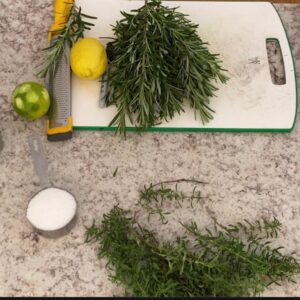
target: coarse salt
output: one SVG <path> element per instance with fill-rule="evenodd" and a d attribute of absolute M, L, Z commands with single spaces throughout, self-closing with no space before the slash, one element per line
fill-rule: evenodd
<path fill-rule="evenodd" d="M 74 217 L 76 213 L 77 204 L 74 198 L 71 194 L 64 190 L 56 188 L 48 188 L 41 191 L 31 199 L 27 209 L 27 218 L 34 227 L 41 230 L 48 231 L 52 231 L 61 229 L 67 225 Z"/>

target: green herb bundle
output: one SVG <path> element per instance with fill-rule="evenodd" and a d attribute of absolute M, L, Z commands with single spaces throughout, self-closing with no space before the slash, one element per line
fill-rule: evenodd
<path fill-rule="evenodd" d="M 108 92 L 106 98 L 106 106 L 116 105 L 118 110 L 117 114 L 111 122 L 109 126 L 116 125 L 119 133 L 126 133 L 126 116 L 137 127 L 142 130 L 160 123 L 164 120 L 168 121 L 178 114 L 184 111 L 184 99 L 188 100 L 191 107 L 198 111 L 203 124 L 213 118 L 213 111 L 210 107 L 210 97 L 214 96 L 217 88 L 213 81 L 219 80 L 224 84 L 228 78 L 223 74 L 218 55 L 210 53 L 206 45 L 197 34 L 198 25 L 193 24 L 185 15 L 177 11 L 177 8 L 169 8 L 162 5 L 160 0 L 153 0 L 131 13 L 122 12 L 124 18 L 114 26 L 114 33 L 117 39 L 108 46 L 111 67 L 111 71 L 108 77 Z"/>
<path fill-rule="evenodd" d="M 68 22 L 62 29 L 55 32 L 56 35 L 53 39 L 50 46 L 42 50 L 48 51 L 47 58 L 45 62 L 38 73 L 37 76 L 41 78 L 45 78 L 50 71 L 55 72 L 57 67 L 57 63 L 64 50 L 65 42 L 69 43 L 70 47 L 80 39 L 84 37 L 84 30 L 90 30 L 90 28 L 95 25 L 85 20 L 88 19 L 97 19 L 96 17 L 90 16 L 82 13 L 81 8 L 82 7 L 78 7 L 74 4 L 68 4 L 72 5 Z"/>
<path fill-rule="evenodd" d="M 252 224 L 247 221 L 225 227 L 216 222 L 214 230 L 200 230 L 194 222 L 185 226 L 187 233 L 187 237 L 179 237 L 173 242 L 159 242 L 156 238 L 154 233 L 142 227 L 125 211 L 116 206 L 109 214 L 105 215 L 99 227 L 94 224 L 86 230 L 86 242 L 96 241 L 99 245 L 98 258 L 104 257 L 108 259 L 108 264 L 113 273 L 110 277 L 114 282 L 124 284 L 128 295 L 139 296 L 172 297 L 197 296 L 250 296 L 259 295 L 268 286 L 273 283 L 278 283 L 282 280 L 293 281 L 292 276 L 300 272 L 300 264 L 294 257 L 281 255 L 280 248 L 272 248 L 269 238 L 277 236 L 281 226 L 278 220 L 269 221 L 260 221 Z"/>
<path fill-rule="evenodd" d="M 293 281 L 292 277 L 300 272 L 300 262 L 292 256 L 285 256 L 280 251 L 283 247 L 275 248 L 271 246 L 272 239 L 277 238 L 281 228 L 281 224 L 275 217 L 272 221 L 268 221 L 263 218 L 253 223 L 246 220 L 233 225 L 223 226 L 214 219 L 214 226 L 200 230 L 195 222 L 187 224 L 181 224 L 186 230 L 185 236 L 178 236 L 174 242 L 157 241 L 155 233 L 141 226 L 129 211 L 114 207 L 109 214 L 105 215 L 100 226 L 93 225 L 86 230 L 86 242 L 97 242 L 99 246 L 98 251 L 98 258 L 106 258 L 112 273 L 111 278 L 114 282 L 124 284 L 128 295 L 135 296 L 153 296 L 158 297 L 177 296 L 252 296 L 259 295 L 272 283 L 278 284 L 283 280 Z M 193 193 L 188 194 L 178 190 L 178 183 L 207 184 L 206 182 L 194 180 L 181 179 L 152 184 L 140 191 L 140 199 L 138 203 L 149 215 L 156 214 L 165 225 L 168 213 L 162 206 L 166 202 L 180 207 L 185 200 L 193 207 L 193 200 L 199 202 L 202 198 L 201 193 L 194 188 Z M 176 184 L 175 189 L 170 188 L 171 184 Z"/>

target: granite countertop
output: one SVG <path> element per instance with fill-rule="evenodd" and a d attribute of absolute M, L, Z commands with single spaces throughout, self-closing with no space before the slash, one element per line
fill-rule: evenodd
<path fill-rule="evenodd" d="M 95 245 L 84 245 L 84 225 L 90 225 L 94 218 L 101 220 L 103 213 L 107 213 L 116 203 L 125 208 L 134 208 L 139 189 L 150 182 L 180 178 L 196 178 L 210 182 L 202 190 L 210 199 L 202 203 L 192 212 L 188 209 L 176 214 L 166 227 L 161 228 L 158 223 L 152 222 L 151 227 L 158 230 L 160 236 L 171 238 L 182 229 L 175 220 L 177 216 L 184 220 L 197 219 L 200 225 L 211 225 L 211 215 L 226 224 L 246 218 L 251 221 L 261 217 L 270 218 L 274 216 L 283 223 L 282 234 L 277 244 L 286 246 L 285 253 L 295 252 L 300 259 L 300 122 L 291 134 L 236 134 L 208 133 L 202 134 L 146 133 L 142 135 L 130 133 L 125 141 L 109 132 L 75 132 L 73 140 L 66 142 L 48 143 L 43 132 L 44 122 L 24 122 L 11 110 L 10 95 L 17 83 L 36 79 L 34 75 L 36 66 L 42 62 L 46 54 L 39 50 L 47 46 L 46 33 L 52 19 L 52 0 L 18 0 L 14 1 L 0 0 L 0 190 L 0 296 L 103 296 L 122 295 L 124 289 L 110 282 L 104 260 L 96 260 Z M 32 228 L 24 216 L 29 198 L 40 189 L 39 180 L 35 174 L 27 143 L 28 136 L 34 133 L 41 134 L 48 159 L 50 180 L 53 185 L 66 188 L 75 195 L 79 204 L 79 221 L 70 234 L 57 240 L 48 240 L 33 233 Z M 296 66 L 300 71 L 300 5 L 276 5 L 287 29 L 296 59 Z M 297 285 L 285 283 L 281 286 L 272 286 L 263 294 L 267 296 L 300 296 L 300 277 Z M 118 166 L 117 177 L 112 176 Z"/>

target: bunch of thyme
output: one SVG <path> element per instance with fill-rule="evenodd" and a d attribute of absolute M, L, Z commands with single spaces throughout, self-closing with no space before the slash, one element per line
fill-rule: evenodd
<path fill-rule="evenodd" d="M 141 130 L 160 124 L 163 120 L 167 121 L 184 111 L 184 99 L 187 99 L 191 107 L 198 112 L 203 123 L 207 122 L 213 118 L 213 111 L 210 107 L 210 99 L 218 89 L 213 82 L 219 80 L 224 84 L 228 79 L 223 72 L 218 55 L 210 53 L 207 47 L 207 43 L 203 42 L 197 33 L 198 26 L 190 21 L 187 16 L 181 13 L 175 8 L 169 8 L 162 5 L 160 0 L 146 1 L 144 6 L 130 13 L 122 12 L 124 18 L 113 27 L 116 40 L 111 43 L 108 49 L 108 55 L 110 59 L 111 71 L 108 76 L 108 91 L 106 97 L 106 106 L 117 105 L 117 113 L 111 122 L 110 126 L 116 125 L 119 133 L 126 133 L 126 122 L 127 116 L 132 124 Z"/>
<path fill-rule="evenodd" d="M 53 32 L 55 35 L 51 41 L 51 45 L 43 50 L 43 51 L 47 50 L 48 52 L 47 58 L 41 69 L 36 75 L 41 78 L 45 78 L 50 71 L 55 72 L 57 67 L 57 63 L 64 50 L 65 44 L 67 41 L 71 48 L 79 39 L 84 37 L 84 30 L 90 30 L 90 28 L 95 25 L 89 22 L 85 21 L 85 19 L 98 19 L 95 17 L 91 16 L 81 13 L 81 7 L 78 7 L 74 4 L 68 4 L 72 5 L 68 21 L 65 26 L 61 29 L 55 32 Z"/>
<path fill-rule="evenodd" d="M 292 256 L 286 256 L 281 253 L 279 248 L 271 248 L 271 241 L 266 237 L 277 236 L 281 226 L 280 222 L 276 218 L 272 221 L 262 221 L 252 224 L 247 221 L 225 227 L 216 222 L 213 229 L 200 230 L 195 223 L 183 224 L 187 232 L 187 237 L 179 237 L 173 242 L 158 241 L 153 232 L 141 227 L 128 211 L 115 206 L 109 214 L 105 215 L 100 225 L 96 227 L 95 222 L 86 232 L 86 242 L 97 242 L 99 246 L 98 251 L 98 258 L 106 258 L 112 273 L 111 278 L 114 282 L 122 284 L 126 287 L 126 294 L 133 296 L 147 297 L 151 296 L 155 297 L 228 296 L 253 296 L 261 294 L 272 282 L 278 284 L 283 280 L 293 281 L 292 277 L 300 272 L 299 261 Z"/>

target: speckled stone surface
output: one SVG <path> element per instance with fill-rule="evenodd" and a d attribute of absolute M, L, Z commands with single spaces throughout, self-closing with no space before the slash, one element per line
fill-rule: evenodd
<path fill-rule="evenodd" d="M 84 245 L 84 225 L 90 225 L 94 218 L 99 220 L 118 202 L 122 207 L 135 209 L 139 189 L 146 183 L 179 178 L 197 178 L 211 183 L 203 187 L 203 193 L 210 198 L 192 210 L 185 208 L 180 213 L 176 211 L 167 226 L 163 228 L 156 220 L 151 220 L 151 228 L 158 230 L 161 237 L 170 238 L 183 231 L 176 219 L 185 221 L 195 219 L 202 225 L 211 225 L 210 216 L 214 215 L 225 224 L 245 218 L 253 220 L 262 216 L 267 217 L 276 216 L 283 224 L 282 235 L 276 244 L 286 246 L 285 253 L 295 252 L 300 259 L 300 122 L 291 134 L 235 134 L 203 133 L 199 134 L 149 133 L 141 135 L 130 133 L 125 141 L 112 133 L 96 132 L 76 132 L 72 141 L 48 144 L 43 133 L 44 122 L 25 122 L 15 115 L 10 106 L 10 95 L 16 84 L 23 81 L 35 80 L 34 69 L 46 56 L 39 50 L 47 46 L 46 33 L 52 19 L 52 0 L 0 0 L 0 184 L 0 296 L 102 296 L 123 295 L 123 288 L 110 283 L 104 260 L 97 261 L 95 245 Z M 75 195 L 79 204 L 79 219 L 77 225 L 68 236 L 55 240 L 49 240 L 35 235 L 25 217 L 26 209 L 30 197 L 40 189 L 39 180 L 34 172 L 27 144 L 27 137 L 34 133 L 41 134 L 48 158 L 50 179 L 53 185 L 64 187 Z M 300 5 L 276 5 L 287 29 L 296 59 L 296 66 L 300 71 Z M 280 287 L 270 287 L 263 295 L 274 296 L 300 296 L 300 277 L 297 285 L 285 283 Z M 117 177 L 113 177 L 114 170 L 118 167 Z"/>

